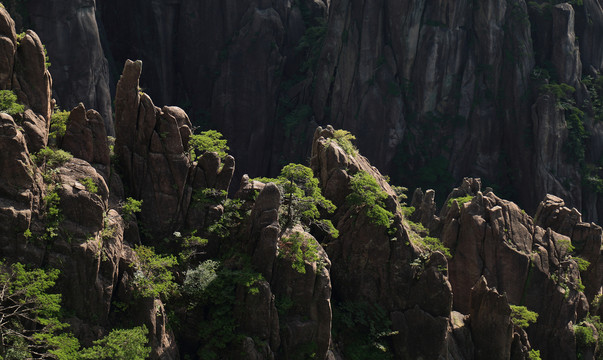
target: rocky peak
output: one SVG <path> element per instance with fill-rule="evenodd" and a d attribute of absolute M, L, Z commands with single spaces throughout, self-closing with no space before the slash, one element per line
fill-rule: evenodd
<path fill-rule="evenodd" d="M 142 69 L 142 61 L 126 61 L 123 73 L 117 86 L 116 99 L 116 138 L 115 149 L 124 177 L 125 183 L 133 197 L 143 200 L 144 204 L 141 216 L 144 226 L 156 233 L 167 235 L 186 226 L 195 228 L 194 222 L 203 220 L 194 218 L 200 214 L 193 209 L 189 210 L 194 190 L 203 188 L 228 189 L 234 170 L 234 157 L 228 156 L 223 160 L 213 153 L 205 153 L 195 162 L 191 162 L 188 153 L 188 142 L 192 133 L 192 126 L 186 113 L 177 107 L 156 107 L 149 96 L 141 91 L 138 84 Z"/>

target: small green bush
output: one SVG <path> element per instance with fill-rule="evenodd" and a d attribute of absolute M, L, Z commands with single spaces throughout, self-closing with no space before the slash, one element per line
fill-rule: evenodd
<path fill-rule="evenodd" d="M 194 189 L 192 198 L 193 206 L 202 206 L 222 204 L 227 198 L 228 193 L 224 190 L 218 190 L 214 188 L 204 188 L 202 189 Z"/>
<path fill-rule="evenodd" d="M 576 337 L 577 347 L 588 347 L 593 346 L 596 342 L 594 335 L 593 329 L 588 326 L 580 325 L 574 325 L 574 332 Z"/>
<path fill-rule="evenodd" d="M 141 211 L 141 206 L 143 202 L 142 200 L 137 200 L 130 197 L 128 197 L 121 207 L 122 216 L 124 220 L 124 221 L 128 222 L 133 219 L 135 215 L 133 214 L 138 213 Z"/>
<path fill-rule="evenodd" d="M 461 209 L 463 205 L 464 204 L 471 201 L 474 197 L 475 196 L 467 195 L 463 197 L 453 198 L 452 198 L 447 201 L 447 206 L 450 207 L 451 207 L 453 202 L 456 201 Z"/>
<path fill-rule="evenodd" d="M 449 249 L 442 243 L 440 239 L 428 236 L 427 236 L 422 239 L 423 244 L 432 252 L 438 251 L 445 255 L 448 259 L 452 258 L 452 256 Z"/>
<path fill-rule="evenodd" d="M 311 263 L 319 261 L 321 259 L 318 255 L 318 246 L 307 240 L 301 232 L 294 232 L 291 236 L 282 238 L 279 245 L 279 257 L 287 258 L 292 261 L 292 268 L 299 273 L 304 274 L 306 273 L 305 266 L 306 261 Z"/>
<path fill-rule="evenodd" d="M 186 263 L 192 258 L 197 255 L 203 254 L 202 249 L 208 244 L 208 239 L 202 238 L 196 235 L 197 230 L 193 230 L 189 235 L 183 238 L 180 244 L 181 250 L 178 256 L 182 263 Z M 183 236 L 178 232 L 174 232 L 174 236 L 177 238 L 181 238 Z"/>
<path fill-rule="evenodd" d="M 580 257 L 574 256 L 572 258 L 577 264 L 580 272 L 586 271 L 590 265 L 590 262 Z"/>
<path fill-rule="evenodd" d="M 404 206 L 402 207 L 401 208 L 402 214 L 406 217 L 410 217 L 415 211 L 416 210 L 414 207 L 410 206 Z"/>
<path fill-rule="evenodd" d="M 511 309 L 511 319 L 513 324 L 521 328 L 527 328 L 531 324 L 537 322 L 538 315 L 536 312 L 530 311 L 524 306 L 510 305 Z"/>
<path fill-rule="evenodd" d="M 248 215 L 243 208 L 243 201 L 240 199 L 225 199 L 222 203 L 225 211 L 219 219 L 208 227 L 208 232 L 222 239 L 227 239 L 238 227 L 242 222 L 245 216 Z"/>
<path fill-rule="evenodd" d="M 164 299 L 168 297 L 178 288 L 174 280 L 173 275 L 169 269 L 178 264 L 175 257 L 171 255 L 160 255 L 156 254 L 153 248 L 141 245 L 134 248 L 139 261 L 131 265 L 135 268 L 134 278 L 133 282 L 138 294 L 144 297 L 149 297 L 156 298 L 162 296 Z"/>
<path fill-rule="evenodd" d="M 291 136 L 295 130 L 305 119 L 309 118 L 312 114 L 312 108 L 307 105 L 300 105 L 294 109 L 288 114 L 283 118 L 283 122 L 285 133 L 287 137 Z"/>
<path fill-rule="evenodd" d="M 48 69 L 51 65 L 50 58 L 49 58 L 47 50 L 45 45 L 43 45 L 43 49 L 45 57 L 45 68 Z"/>
<path fill-rule="evenodd" d="M 209 130 L 201 133 L 192 135 L 189 141 L 189 152 L 191 155 L 191 160 L 194 161 L 206 152 L 216 152 L 220 158 L 225 158 L 229 149 L 227 145 L 227 140 L 221 138 L 224 136 L 219 132 L 215 130 Z"/>
<path fill-rule="evenodd" d="M 71 154 L 63 150 L 59 149 L 55 150 L 49 147 L 46 147 L 41 149 L 38 153 L 32 155 L 32 160 L 39 166 L 45 166 L 48 168 L 53 169 L 61 166 L 73 158 Z"/>
<path fill-rule="evenodd" d="M 367 359 L 376 360 L 390 360 L 394 358 L 390 343 L 387 339 L 399 333 L 390 329 L 392 324 L 387 312 L 378 305 L 361 302 L 346 302 L 341 304 L 334 304 L 333 309 L 333 336 L 344 342 L 343 353 L 347 359 L 356 360 L 363 360 Z"/>
<path fill-rule="evenodd" d="M 68 119 L 70 115 L 70 111 L 62 111 L 56 107 L 54 112 L 51 116 L 49 138 L 49 142 L 56 144 L 56 141 L 61 138 L 65 135 Z"/>
<path fill-rule="evenodd" d="M 52 185 L 44 198 L 45 210 L 45 232 L 42 238 L 45 240 L 55 239 L 58 236 L 60 228 L 60 224 L 63 220 L 63 216 L 60 207 L 60 197 L 58 193 L 57 185 Z"/>
<path fill-rule="evenodd" d="M 360 171 L 351 178 L 350 183 L 351 192 L 345 199 L 350 205 L 364 207 L 367 209 L 367 214 L 373 224 L 389 228 L 393 218 L 393 213 L 385 209 L 385 205 L 384 200 L 387 199 L 387 193 L 385 193 L 375 179 L 369 174 L 363 171 Z"/>
<path fill-rule="evenodd" d="M 567 84 L 563 83 L 560 84 L 553 83 L 549 84 L 545 84 L 540 87 L 540 91 L 544 93 L 548 93 L 553 95 L 560 100 L 568 98 L 575 92 L 575 88 Z"/>
<path fill-rule="evenodd" d="M 567 251 L 567 252 L 571 252 L 575 250 L 575 248 L 572 244 L 570 239 L 560 238 L 557 241 L 557 245 L 561 248 Z"/>
<path fill-rule="evenodd" d="M 24 105 L 18 104 L 17 101 L 17 97 L 12 90 L 0 90 L 0 112 L 3 112 L 12 115 L 23 112 L 24 110 Z"/>
<path fill-rule="evenodd" d="M 148 330 L 144 325 L 139 327 L 135 327 L 131 329 L 114 329 L 106 336 L 93 342 L 93 347 L 82 349 L 76 358 L 84 360 L 111 359 L 114 360 L 143 360 L 148 358 L 151 351 L 151 347 L 145 346 L 148 342 L 147 336 Z M 59 356 L 59 359 L 64 358 Z"/>
<path fill-rule="evenodd" d="M 540 351 L 539 350 L 531 349 L 528 355 L 528 359 L 531 360 L 541 360 L 540 353 Z"/>
<path fill-rule="evenodd" d="M 186 271 L 185 278 L 182 288 L 182 290 L 185 294 L 194 298 L 200 298 L 206 290 L 209 285 L 217 278 L 217 271 L 220 265 L 219 262 L 212 260 L 206 260 L 200 264 L 194 269 L 190 269 Z"/>
<path fill-rule="evenodd" d="M 603 75 L 600 75 L 595 78 L 591 76 L 587 76 L 582 80 L 583 84 L 587 87 L 590 97 L 588 101 L 592 108 L 594 115 L 595 121 L 603 121 Z"/>
<path fill-rule="evenodd" d="M 334 139 L 345 152 L 350 155 L 356 155 L 358 151 L 352 143 L 351 141 L 356 139 L 354 135 L 349 132 L 345 130 L 334 130 Z"/>
<path fill-rule="evenodd" d="M 79 180 L 82 185 L 84 185 L 87 191 L 93 194 L 96 194 L 98 191 L 98 187 L 92 178 L 87 177 Z"/>

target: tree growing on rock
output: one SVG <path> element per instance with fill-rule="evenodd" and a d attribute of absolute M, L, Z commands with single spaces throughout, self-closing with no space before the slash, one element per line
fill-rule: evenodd
<path fill-rule="evenodd" d="M 290 163 L 283 168 L 280 174 L 276 179 L 268 178 L 256 179 L 259 181 L 266 182 L 273 182 L 278 185 L 281 190 L 283 207 L 281 207 L 281 228 L 286 229 L 300 223 L 305 226 L 315 225 L 336 239 L 338 232 L 329 219 L 321 219 L 321 214 L 320 209 L 322 209 L 327 213 L 333 213 L 336 208 L 334 204 L 322 195 L 318 180 L 314 177 L 311 169 L 303 165 Z"/>
<path fill-rule="evenodd" d="M 200 157 L 204 152 L 216 152 L 221 159 L 225 158 L 229 149 L 227 145 L 227 140 L 223 139 L 223 135 L 219 132 L 215 130 L 209 130 L 200 133 L 192 135 L 189 141 L 189 151 L 191 155 L 191 159 L 194 161 Z"/>

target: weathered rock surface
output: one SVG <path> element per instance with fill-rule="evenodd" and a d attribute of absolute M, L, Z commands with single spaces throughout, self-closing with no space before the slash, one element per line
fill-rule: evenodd
<path fill-rule="evenodd" d="M 270 288 L 260 290 L 260 297 L 266 291 L 273 297 L 271 301 L 260 303 L 256 305 L 245 303 L 248 321 L 242 322 L 256 334 L 269 343 L 271 353 L 279 358 L 285 358 L 291 354 L 303 354 L 309 356 L 308 347 L 313 345 L 316 358 L 324 359 L 329 349 L 331 338 L 331 296 L 330 261 L 326 253 L 314 237 L 298 226 L 281 231 L 278 220 L 281 195 L 280 191 L 276 185 L 270 183 L 262 187 L 253 207 L 244 245 L 245 251 L 250 254 L 254 268 L 258 270 L 266 280 L 265 286 Z M 291 250 L 292 244 L 289 239 L 293 236 L 300 236 L 304 253 L 310 248 L 315 249 L 316 258 L 302 258 L 302 272 L 293 263 L 300 261 Z M 274 306 L 275 297 L 277 301 L 290 301 L 292 305 L 280 314 L 265 305 Z M 249 179 L 244 179 L 239 194 L 253 188 L 255 182 L 249 183 Z M 258 311 L 267 315 L 259 324 L 252 325 Z M 256 359 L 268 359 L 272 357 L 256 355 Z"/>
<path fill-rule="evenodd" d="M 475 359 L 511 359 L 511 348 L 513 337 L 513 326 L 511 320 L 511 311 L 506 296 L 500 294 L 494 289 L 490 289 L 483 275 L 471 290 L 471 301 L 470 308 L 472 337 L 475 345 Z"/>
<path fill-rule="evenodd" d="M 534 224 L 533 220 L 513 203 L 500 199 L 490 191 L 483 193 L 478 190 L 471 201 L 460 206 L 454 201 L 442 220 L 442 240 L 454 255 L 449 262 L 449 277 L 454 296 L 453 307 L 459 312 L 472 314 L 472 289 L 482 276 L 490 287 L 495 287 L 500 294 L 504 293 L 510 304 L 523 305 L 539 314 L 538 322 L 527 329 L 531 345 L 540 350 L 543 357 L 552 359 L 575 358 L 573 326 L 588 313 L 588 302 L 586 296 L 579 290 L 580 276 L 577 264 L 569 255 L 572 240 L 567 236 L 554 232 L 550 227 L 546 230 Z M 570 215 L 570 209 L 559 211 L 559 199 L 550 196 L 546 205 L 539 210 L 537 219 L 564 226 L 564 213 Z M 469 179 L 465 179 L 464 187 L 468 188 Z M 459 197 L 467 193 L 456 191 Z"/>
<path fill-rule="evenodd" d="M 52 2 L 41 0 L 34 0 L 27 3 L 28 14 L 33 28 L 40 36 L 41 40 L 46 46 L 50 59 L 51 65 L 49 69 L 53 79 L 53 95 L 60 107 L 64 109 L 70 109 L 77 106 L 81 101 L 87 108 L 97 110 L 105 120 L 104 125 L 108 135 L 114 135 L 108 63 L 103 52 L 96 16 L 96 2 L 92 0 Z"/>
<path fill-rule="evenodd" d="M 3 260 L 23 263 L 34 267 L 55 268 L 61 271 L 55 290 L 62 294 L 62 306 L 70 316 L 67 320 L 72 325 L 69 329 L 87 346 L 110 331 L 117 323 L 112 317 L 114 310 L 113 302 L 119 300 L 117 288 L 132 290 L 134 284 L 122 281 L 133 276 L 133 263 L 138 261 L 124 236 L 124 223 L 117 211 L 110 207 L 107 181 L 87 160 L 108 170 L 109 162 L 107 141 L 101 117 L 94 111 L 85 112 L 83 106 L 75 109 L 66 144 L 71 146 L 73 151 L 85 159 L 73 158 L 62 164 L 51 165 L 51 161 L 38 159 L 37 166 L 32 159 L 32 155 L 48 144 L 49 119 L 53 103 L 50 98 L 51 77 L 45 67 L 43 46 L 35 32 L 28 30 L 22 37 L 12 54 L 15 66 L 8 73 L 2 72 L 0 78 L 8 80 L 2 84 L 3 88 L 14 91 L 25 106 L 25 112 L 12 116 L 0 113 L 0 165 L 2 172 L 0 183 L 0 250 Z M 152 358 L 178 359 L 178 350 L 167 324 L 161 301 L 156 300 L 141 317 L 131 319 L 133 324 L 147 324 L 150 342 L 153 349 Z M 0 7 L 0 36 L 16 45 L 14 24 L 4 9 Z M 140 298 L 132 300 L 132 308 L 144 309 Z M 83 183 L 93 184 L 95 189 Z"/>
<path fill-rule="evenodd" d="M 110 177 L 110 154 L 106 128 L 103 120 L 99 113 L 94 110 L 86 110 L 84 106 L 81 102 L 78 106 L 71 110 L 66 131 L 61 143 L 61 147 L 76 157 L 86 161 L 96 167 L 107 181 Z"/>
<path fill-rule="evenodd" d="M 234 157 L 228 156 L 222 161 L 215 153 L 205 153 L 195 163 L 191 162 L 188 153 L 188 144 L 192 126 L 186 113 L 179 108 L 165 106 L 161 109 L 155 106 L 149 96 L 139 90 L 139 80 L 142 70 L 142 61 L 133 62 L 129 60 L 124 64 L 124 70 L 117 87 L 116 98 L 116 138 L 115 149 L 130 196 L 143 200 L 141 219 L 145 228 L 162 237 L 182 228 L 185 224 L 192 225 L 192 222 L 200 222 L 199 226 L 203 226 L 203 218 L 189 218 L 197 214 L 194 210 L 189 214 L 194 189 L 213 188 L 220 190 L 227 190 L 234 172 Z"/>
<path fill-rule="evenodd" d="M 545 199 L 541 202 L 534 217 L 535 224 L 544 228 L 549 228 L 558 233 L 570 237 L 574 249 L 574 253 L 581 258 L 589 262 L 588 268 L 580 272 L 582 282 L 585 287 L 584 293 L 590 304 L 594 299 L 601 291 L 601 285 L 603 282 L 603 273 L 602 254 L 601 250 L 603 238 L 603 230 L 600 226 L 593 223 L 588 223 L 582 222 L 582 215 L 574 208 L 570 209 L 565 207 L 565 203 L 562 199 L 548 194 Z"/>
<path fill-rule="evenodd" d="M 98 110 L 109 126 L 111 118 L 105 54 L 116 74 L 127 57 L 142 59 L 147 65 L 142 84 L 161 103 L 178 103 L 192 115 L 193 123 L 218 128 L 231 141 L 233 154 L 252 176 L 277 173 L 282 162 L 303 160 L 309 153 L 307 142 L 315 125 L 331 123 L 356 134 L 364 154 L 393 179 L 408 186 L 437 186 L 445 192 L 465 175 L 477 176 L 504 189 L 525 208 L 532 212 L 545 194 L 553 193 L 566 199 L 590 220 L 596 220 L 603 206 L 590 188 L 582 186 L 582 173 L 563 148 L 570 142 L 563 113 L 556 110 L 553 99 L 541 100 L 539 86 L 546 83 L 565 83 L 575 87 L 578 107 L 587 96 L 581 83 L 582 73 L 595 76 L 603 70 L 603 8 L 597 0 L 584 0 L 581 5 L 519 0 L 491 0 L 479 6 L 469 1 L 446 2 L 446 6 L 407 1 L 354 2 L 349 0 L 284 2 L 276 1 L 226 1 L 219 4 L 187 0 L 135 1 L 66 1 L 59 5 L 37 0 L 29 2 L 30 19 L 47 44 L 54 63 L 55 92 L 60 104 L 73 108 L 79 101 Z M 603 152 L 600 141 L 583 141 L 587 146 L 586 161 L 596 163 Z M 584 122 L 590 134 L 603 134 L 603 127 L 587 117 Z M 10 35 L 2 44 L 11 50 Z"/>
<path fill-rule="evenodd" d="M 338 238 L 328 242 L 327 252 L 331 261 L 331 277 L 333 284 L 333 296 L 339 301 L 362 301 L 377 305 L 386 310 L 392 320 L 392 330 L 400 332 L 393 339 L 396 356 L 402 358 L 436 358 L 447 353 L 448 320 L 452 305 L 452 292 L 446 276 L 440 269 L 446 266 L 446 260 L 443 255 L 437 252 L 430 254 L 419 248 L 410 238 L 409 231 L 402 222 L 402 217 L 397 208 L 394 192 L 376 169 L 363 156 L 346 154 L 333 138 L 333 130 L 330 126 L 325 129 L 317 128 L 314 138 L 311 165 L 325 196 L 335 203 L 338 209 L 333 219 L 340 234 Z M 387 209 L 396 215 L 392 226 L 396 233 L 389 235 L 387 229 L 373 224 L 365 212 L 345 204 L 345 198 L 349 192 L 349 178 L 359 171 L 365 171 L 374 177 L 389 197 L 385 202 Z M 430 333 L 429 341 L 420 340 L 420 334 Z"/>

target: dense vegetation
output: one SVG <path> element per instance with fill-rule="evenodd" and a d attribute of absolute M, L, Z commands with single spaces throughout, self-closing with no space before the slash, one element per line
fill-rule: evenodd
<path fill-rule="evenodd" d="M 87 348 L 81 348 L 78 340 L 69 331 L 69 325 L 61 321 L 63 315 L 61 307 L 61 294 L 51 293 L 60 272 L 54 269 L 45 270 L 40 268 L 30 269 L 20 263 L 9 264 L 3 261 L 0 265 L 0 333 L 0 355 L 3 359 L 54 358 L 62 360 L 107 359 L 119 359 L 123 360 L 144 359 L 150 354 L 150 347 L 146 346 L 147 340 L 146 336 L 148 331 L 145 327 L 136 327 L 129 329 L 114 329 L 105 337 L 94 342 L 94 346 Z"/>

